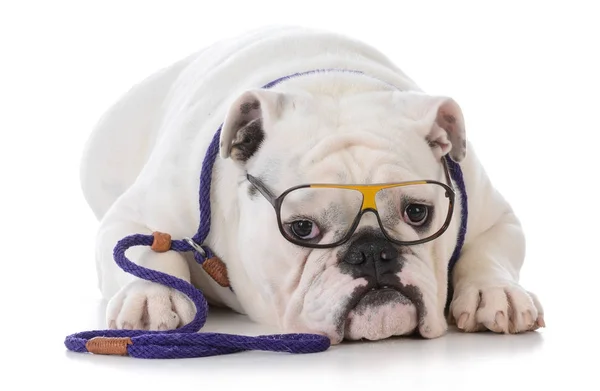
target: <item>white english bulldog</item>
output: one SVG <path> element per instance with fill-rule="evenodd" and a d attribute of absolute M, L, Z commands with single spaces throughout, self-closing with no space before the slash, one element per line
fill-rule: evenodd
<path fill-rule="evenodd" d="M 146 246 L 130 248 L 126 254 L 134 263 L 181 278 L 199 288 L 213 305 L 228 307 L 262 324 L 275 326 L 282 332 L 305 332 L 326 335 L 333 344 L 356 339 L 378 340 L 392 336 L 416 334 L 429 339 L 444 335 L 450 323 L 467 332 L 490 330 L 500 333 L 519 333 L 544 327 L 543 310 L 536 296 L 518 284 L 525 253 L 524 233 L 510 206 L 493 185 L 466 139 L 461 107 L 451 97 L 427 95 L 383 54 L 366 44 L 336 34 L 297 27 L 278 27 L 255 30 L 237 38 L 221 41 L 155 73 L 131 89 L 103 117 L 91 135 L 82 160 L 81 176 L 84 195 L 101 224 L 97 237 L 96 258 L 100 290 L 109 301 L 106 320 L 109 328 L 162 330 L 178 328 L 192 320 L 196 310 L 189 298 L 169 287 L 132 276 L 119 269 L 113 258 L 113 248 L 125 235 L 166 232 L 176 239 L 193 236 L 200 222 L 198 197 L 203 160 L 215 134 L 220 137 L 219 152 L 212 170 L 210 233 L 203 244 L 224 262 L 232 290 L 217 283 L 187 252 L 157 252 Z"/>

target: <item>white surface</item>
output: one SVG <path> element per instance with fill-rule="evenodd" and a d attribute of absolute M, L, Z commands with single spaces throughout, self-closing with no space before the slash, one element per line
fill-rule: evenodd
<path fill-rule="evenodd" d="M 141 2 L 40 2 L 3 2 L 0 6 L 0 135 L 0 159 L 3 181 L 0 197 L 2 283 L 0 390 L 55 387 L 63 389 L 230 389 L 362 389 L 382 387 L 389 389 L 526 390 L 554 386 L 598 390 L 598 276 L 600 257 L 597 250 L 600 194 L 598 187 L 599 104 L 598 14 L 591 2 L 503 2 L 495 8 L 478 3 L 393 2 L 394 9 L 380 7 L 391 2 L 333 3 L 302 1 L 292 8 L 290 2 L 210 2 L 210 6 L 172 1 L 150 6 Z M 468 134 L 494 181 L 518 211 L 528 235 L 528 254 L 521 283 L 539 295 L 546 310 L 546 329 L 520 336 L 450 334 L 438 340 L 401 339 L 336 346 L 323 353 L 304 356 L 251 352 L 212 358 L 161 361 L 95 356 L 67 352 L 62 344 L 66 334 L 103 327 L 103 306 L 95 286 L 93 242 L 97 224 L 78 190 L 78 161 L 83 144 L 97 118 L 122 92 L 151 72 L 215 40 L 268 23 L 289 23 L 328 28 L 366 40 L 384 51 L 427 91 L 452 95 L 465 111 Z M 205 330 L 246 334 L 269 333 L 243 317 L 211 313 Z"/>

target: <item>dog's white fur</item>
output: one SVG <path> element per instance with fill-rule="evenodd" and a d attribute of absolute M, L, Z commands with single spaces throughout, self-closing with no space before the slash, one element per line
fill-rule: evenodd
<path fill-rule="evenodd" d="M 111 256 L 115 243 L 128 234 L 163 231 L 177 238 L 194 235 L 199 223 L 198 192 L 202 160 L 215 131 L 224 122 L 222 153 L 213 170 L 211 232 L 206 242 L 226 264 L 235 293 L 217 285 L 188 255 L 175 252 L 156 253 L 145 247 L 134 247 L 126 253 L 136 263 L 180 277 L 198 286 L 211 302 L 247 314 L 257 322 L 279 326 L 283 332 L 303 331 L 327 334 L 335 344 L 345 338 L 380 339 L 417 330 L 429 339 L 443 335 L 448 325 L 443 314 L 447 283 L 446 266 L 456 242 L 460 216 L 460 201 L 448 231 L 438 239 L 417 248 L 414 259 L 407 259 L 399 277 L 406 284 L 412 284 L 420 288 L 427 313 L 419 324 L 415 305 L 390 303 L 364 313 L 349 312 L 345 329 L 340 331 L 338 315 L 350 291 L 366 283 L 339 272 L 335 265 L 339 249 L 314 251 L 298 248 L 283 239 L 277 228 L 272 207 L 263 197 L 249 197 L 245 172 L 257 173 L 277 192 L 306 181 L 381 182 L 423 178 L 444 180 L 439 159 L 444 153 L 461 151 L 435 122 L 435 112 L 441 105 L 451 101 L 455 115 L 460 118 L 460 108 L 446 97 L 428 97 L 386 57 L 366 44 L 330 33 L 294 27 L 260 29 L 237 38 L 216 43 L 160 71 L 135 86 L 105 114 L 93 132 L 85 150 L 81 171 L 84 195 L 101 223 L 97 239 L 96 258 L 100 289 L 109 302 L 106 322 L 113 328 L 171 329 L 191 321 L 195 310 L 185 296 L 166 287 L 134 278 L 120 270 Z M 510 206 L 493 186 L 468 142 L 465 158 L 459 157 L 469 197 L 468 229 L 464 249 L 452 275 L 454 294 L 448 319 L 464 331 L 489 330 L 514 333 L 535 329 L 543 324 L 542 308 L 535 296 L 517 283 L 525 252 L 524 234 Z M 240 102 L 250 98 L 260 100 L 266 137 L 258 153 L 245 163 L 229 157 Z M 267 92 L 256 88 L 280 77 L 302 71 L 324 68 L 345 68 L 363 71 L 367 76 L 341 73 L 294 78 Z M 378 226 L 366 215 L 358 228 Z M 398 93 L 379 79 L 405 92 Z"/>

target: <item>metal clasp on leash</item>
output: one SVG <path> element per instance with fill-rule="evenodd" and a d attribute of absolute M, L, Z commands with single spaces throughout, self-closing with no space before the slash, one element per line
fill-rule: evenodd
<path fill-rule="evenodd" d="M 199 245 L 189 237 L 186 237 L 182 239 L 187 243 L 197 252 L 202 256 L 204 262 L 199 262 L 197 258 L 196 260 L 203 265 L 202 267 L 210 277 L 222 287 L 229 287 L 233 291 L 230 285 L 226 266 L 218 257 L 211 253 L 211 257 L 209 259 L 207 252 Z"/>
<path fill-rule="evenodd" d="M 207 255 L 204 249 L 193 240 L 192 239 L 188 237 L 184 237 L 183 240 L 187 243 L 197 252 L 202 255 L 202 257 L 206 259 L 207 257 Z"/>

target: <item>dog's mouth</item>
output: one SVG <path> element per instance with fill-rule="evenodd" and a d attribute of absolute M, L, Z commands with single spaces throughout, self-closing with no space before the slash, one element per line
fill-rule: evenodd
<path fill-rule="evenodd" d="M 357 287 L 351 295 L 346 308 L 347 309 L 346 314 L 347 315 L 352 311 L 361 311 L 367 308 L 384 305 L 390 302 L 396 302 L 406 304 L 412 303 L 411 299 L 403 292 L 402 287 L 391 285 L 369 284 L 366 286 Z"/>
<path fill-rule="evenodd" d="M 362 339 L 375 340 L 384 339 L 396 335 L 404 335 L 412 333 L 417 327 L 418 323 L 417 307 L 409 297 L 402 292 L 401 288 L 389 285 L 357 288 L 348 304 L 342 331 L 345 339 L 353 340 Z"/>
<path fill-rule="evenodd" d="M 409 305 L 413 302 L 397 287 L 389 285 L 383 285 L 381 286 L 377 286 L 358 288 L 355 291 L 352 295 L 347 307 L 346 317 L 352 312 L 362 313 L 369 309 L 372 309 L 393 303 Z"/>
<path fill-rule="evenodd" d="M 371 288 L 361 296 L 352 311 L 361 311 L 370 307 L 383 305 L 390 302 L 395 302 L 407 304 L 411 303 L 410 299 L 401 293 L 398 289 L 387 286 L 383 286 L 379 288 Z"/>

